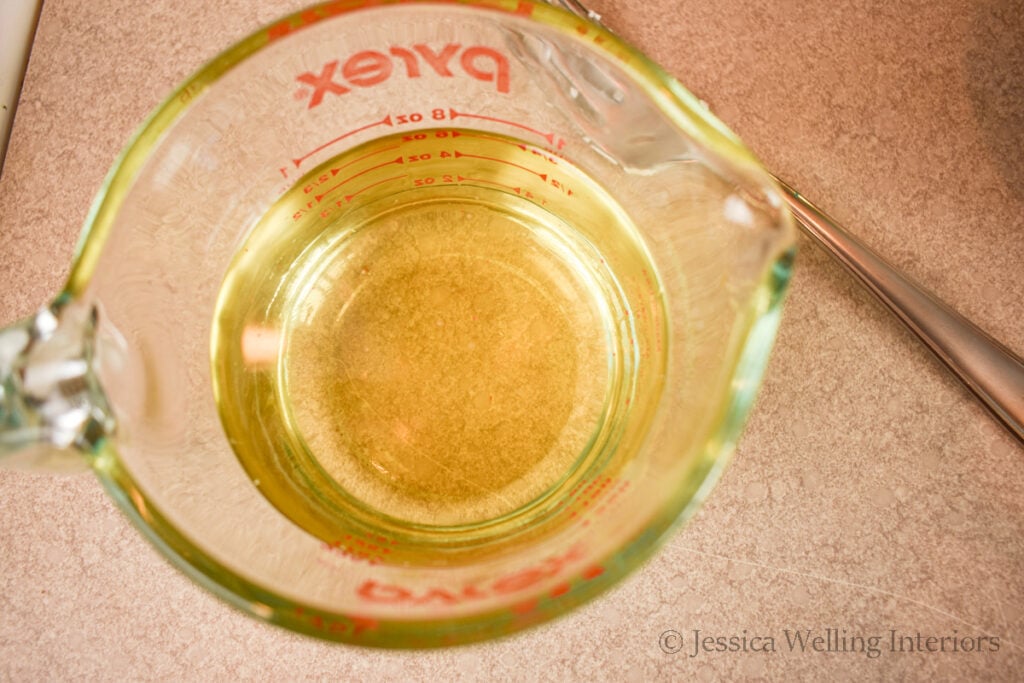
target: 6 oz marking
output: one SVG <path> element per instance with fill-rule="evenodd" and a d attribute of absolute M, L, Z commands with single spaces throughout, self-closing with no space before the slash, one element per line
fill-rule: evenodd
<path fill-rule="evenodd" d="M 433 132 L 434 138 L 456 138 L 464 135 L 458 131 L 439 130 Z M 425 133 L 415 133 L 402 136 L 402 142 L 409 142 L 426 140 L 429 136 Z"/>

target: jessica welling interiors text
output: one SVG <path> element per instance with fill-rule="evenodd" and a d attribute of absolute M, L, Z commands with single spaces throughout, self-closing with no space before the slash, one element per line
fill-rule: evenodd
<path fill-rule="evenodd" d="M 994 653 L 1000 650 L 999 636 L 961 634 L 955 629 L 950 633 L 937 635 L 891 629 L 883 632 L 867 634 L 850 632 L 846 629 L 826 628 L 822 629 L 785 629 L 776 632 L 756 633 L 745 630 L 737 634 L 714 634 L 697 629 L 686 631 L 667 630 L 659 637 L 659 647 L 667 654 L 684 654 L 691 658 L 714 653 L 761 652 L 768 654 L 779 652 L 813 654 L 817 653 L 860 654 L 874 659 L 885 653 L 933 653 L 960 654 Z"/>

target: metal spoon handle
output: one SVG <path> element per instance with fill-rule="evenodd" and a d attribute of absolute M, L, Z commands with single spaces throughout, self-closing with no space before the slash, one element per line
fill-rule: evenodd
<path fill-rule="evenodd" d="M 776 178 L 790 209 L 800 226 L 850 272 L 922 341 L 984 404 L 1020 441 L 1024 443 L 1024 361 L 951 308 L 911 281 L 786 183 Z"/>
<path fill-rule="evenodd" d="M 932 351 L 1020 441 L 1024 444 L 1024 361 L 969 321 L 910 280 L 783 181 L 776 179 L 797 222 L 815 241 L 835 258 L 864 286 L 872 293 Z M 601 23 L 599 15 L 586 7 L 580 0 L 547 0 L 551 4 L 559 6 L 596 23 Z"/>

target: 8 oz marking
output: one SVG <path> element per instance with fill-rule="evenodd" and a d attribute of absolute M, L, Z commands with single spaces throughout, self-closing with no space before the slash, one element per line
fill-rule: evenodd
<path fill-rule="evenodd" d="M 396 125 L 406 125 L 412 123 L 419 123 L 423 121 L 425 117 L 421 112 L 414 112 L 407 114 L 396 114 L 394 118 Z M 447 116 L 447 110 L 440 108 L 436 108 L 431 110 L 429 118 L 436 121 L 446 120 Z"/>

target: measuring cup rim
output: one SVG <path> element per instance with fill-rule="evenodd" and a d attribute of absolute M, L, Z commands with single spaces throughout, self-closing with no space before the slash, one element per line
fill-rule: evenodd
<path fill-rule="evenodd" d="M 209 60 L 156 107 L 136 131 L 115 161 L 100 187 L 83 224 L 68 277 L 60 297 L 74 298 L 86 289 L 121 205 L 140 170 L 163 136 L 201 94 L 215 85 L 224 74 L 265 48 L 319 23 L 362 11 L 399 11 L 431 6 L 450 11 L 454 7 L 498 13 L 513 19 L 527 20 L 556 30 L 572 40 L 582 41 L 620 67 L 682 132 L 695 139 L 710 153 L 726 159 L 736 168 L 754 172 L 765 181 L 769 181 L 768 174 L 747 147 L 692 94 L 640 51 L 603 27 L 540 0 L 333 0 L 308 7 L 265 25 Z"/>
<path fill-rule="evenodd" d="M 597 562 L 605 562 L 604 571 L 573 590 L 548 600 L 542 608 L 528 614 L 513 614 L 505 607 L 466 617 L 380 622 L 386 628 L 365 638 L 329 630 L 332 618 L 355 629 L 359 618 L 304 606 L 247 580 L 190 542 L 187 536 L 153 506 L 120 461 L 114 444 L 107 443 L 97 454 L 92 465 L 106 488 L 137 526 L 179 569 L 231 604 L 262 619 L 320 638 L 384 647 L 421 647 L 473 642 L 517 631 L 528 625 L 546 621 L 596 597 L 644 562 L 676 526 L 688 518 L 707 494 L 726 461 L 754 393 L 751 389 L 737 393 L 727 407 L 718 437 L 695 462 L 691 488 L 675 492 L 674 505 L 666 505 L 641 534 Z M 618 66 L 683 133 L 697 140 L 711 154 L 723 158 L 741 172 L 750 171 L 769 184 L 767 173 L 742 143 L 689 92 L 636 49 L 607 30 L 566 11 L 536 0 L 342 0 L 311 6 L 264 26 L 210 60 L 160 104 L 139 128 L 111 168 L 87 216 L 62 298 L 74 298 L 85 291 L 116 218 L 137 176 L 165 135 L 203 93 L 214 86 L 228 71 L 264 49 L 321 22 L 364 11 L 395 11 L 432 7 L 447 11 L 478 10 L 542 25 L 601 54 Z M 748 343 L 739 348 L 753 360 L 747 374 L 759 378 L 767 354 L 762 343 Z M 762 315 L 769 346 L 778 316 Z M 766 309 L 769 313 L 778 310 L 774 303 Z"/>

